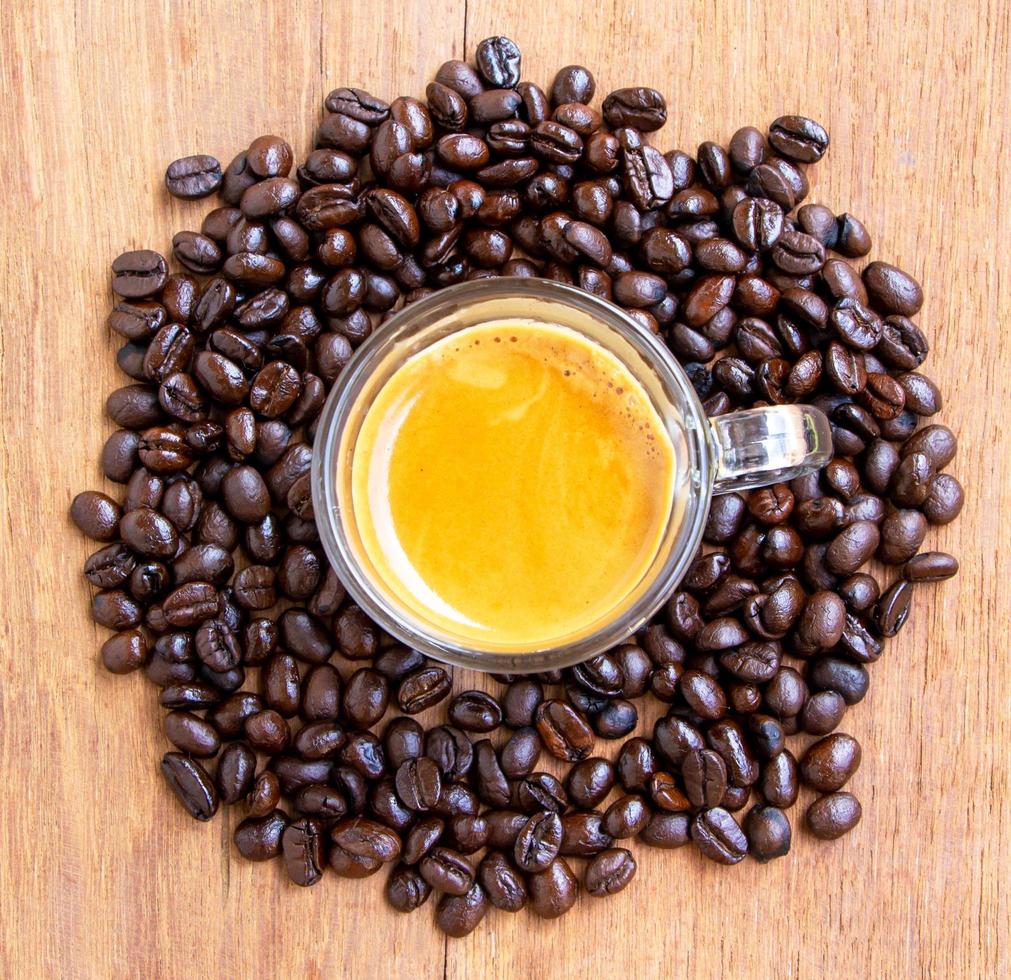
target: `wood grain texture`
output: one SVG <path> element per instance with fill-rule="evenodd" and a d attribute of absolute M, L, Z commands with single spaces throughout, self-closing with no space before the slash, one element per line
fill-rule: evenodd
<path fill-rule="evenodd" d="M 0 974 L 13 977 L 344 976 L 466 977 L 668 973 L 696 977 L 982 977 L 1008 974 L 1011 803 L 1005 745 L 1011 734 L 1011 666 L 1007 591 L 1011 465 L 1005 443 L 1011 394 L 1011 267 L 1009 12 L 1005 0 L 943 5 L 891 2 L 746 3 L 553 2 L 289 3 L 15 0 L 0 8 L 5 163 L 0 300 L 0 569 L 0 773 Z M 108 262 L 127 247 L 166 248 L 174 230 L 196 226 L 207 204 L 170 201 L 159 185 L 167 161 L 190 152 L 212 152 L 225 161 L 259 132 L 277 132 L 305 151 L 323 95 L 337 84 L 359 84 L 385 96 L 421 93 L 438 64 L 492 33 L 511 35 L 524 51 L 525 76 L 549 84 L 556 67 L 579 62 L 594 70 L 601 96 L 617 84 L 651 84 L 667 94 L 671 120 L 656 143 L 692 150 L 702 139 L 726 140 L 737 126 L 796 110 L 825 122 L 833 138 L 809 198 L 863 217 L 875 237 L 874 255 L 905 266 L 922 280 L 927 298 L 919 319 L 934 347 L 928 366 L 947 397 L 943 418 L 962 439 L 955 470 L 969 490 L 961 521 L 928 539 L 963 562 L 957 581 L 918 592 L 912 622 L 873 670 L 872 692 L 844 723 L 864 744 L 864 762 L 853 784 L 866 813 L 858 830 L 831 846 L 797 832 L 792 857 L 769 866 L 714 867 L 689 849 L 668 853 L 637 849 L 641 872 L 629 890 L 603 903 L 586 897 L 559 923 L 494 913 L 469 939 L 447 942 L 432 928 L 430 908 L 406 917 L 385 906 L 380 880 L 328 880 L 310 891 L 288 885 L 280 868 L 240 863 L 229 846 L 234 814 L 197 826 L 171 801 L 155 767 L 164 749 L 154 691 L 141 677 L 114 678 L 95 668 L 100 631 L 90 623 L 80 566 L 90 549 L 65 516 L 73 492 L 102 485 L 95 458 L 111 424 L 101 415 L 104 396 L 121 382 L 105 322 Z"/>

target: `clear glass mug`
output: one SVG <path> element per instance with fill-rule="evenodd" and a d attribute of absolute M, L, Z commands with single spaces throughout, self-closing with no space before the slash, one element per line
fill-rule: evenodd
<path fill-rule="evenodd" d="M 831 433 L 827 417 L 813 406 L 789 405 L 750 409 L 708 419 L 686 373 L 663 342 L 611 303 L 576 288 L 548 280 L 524 278 L 495 278 L 464 283 L 442 290 L 399 311 L 362 343 L 335 383 L 320 416 L 315 439 L 312 472 L 314 513 L 322 544 L 334 570 L 355 601 L 383 629 L 406 644 L 442 662 L 502 673 L 545 671 L 574 664 L 613 647 L 648 622 L 680 582 L 697 553 L 713 495 L 785 481 L 822 467 L 831 459 Z M 357 538 L 350 488 L 351 457 L 364 414 L 385 381 L 412 355 L 452 333 L 492 319 L 515 317 L 573 328 L 613 353 L 645 388 L 665 426 L 675 452 L 679 484 L 668 525 L 654 561 L 615 617 L 595 625 L 583 638 L 531 652 L 511 652 L 503 643 L 481 650 L 459 642 L 403 606 L 368 565 Z"/>

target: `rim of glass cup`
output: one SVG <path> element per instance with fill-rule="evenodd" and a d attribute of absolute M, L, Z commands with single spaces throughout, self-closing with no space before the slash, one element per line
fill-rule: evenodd
<path fill-rule="evenodd" d="M 501 673 L 539 672 L 574 665 L 619 644 L 648 622 L 679 584 L 697 552 L 707 518 L 719 452 L 707 417 L 686 373 L 662 341 L 613 304 L 573 286 L 544 279 L 524 277 L 499 277 L 462 283 L 447 287 L 398 311 L 359 346 L 334 383 L 321 412 L 314 442 L 311 477 L 315 521 L 324 550 L 337 576 L 353 599 L 382 629 L 410 647 L 440 661 L 457 666 Z M 541 300 L 569 305 L 618 332 L 657 375 L 669 406 L 679 414 L 688 451 L 690 472 L 689 499 L 680 525 L 662 562 L 635 602 L 594 632 L 580 639 L 528 652 L 483 651 L 455 643 L 426 631 L 424 624 L 403 619 L 389 610 L 386 598 L 360 566 L 346 538 L 339 511 L 336 486 L 337 468 L 333 464 L 344 428 L 362 390 L 377 365 L 393 346 L 443 317 L 482 301 L 513 298 Z"/>

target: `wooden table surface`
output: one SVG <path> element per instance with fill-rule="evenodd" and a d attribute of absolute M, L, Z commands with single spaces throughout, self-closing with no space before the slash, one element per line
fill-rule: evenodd
<path fill-rule="evenodd" d="M 1008 4 L 1000 0 L 944 5 L 888 0 L 778 4 L 435 0 L 419 3 L 14 0 L 2 6 L 3 269 L 0 278 L 0 498 L 5 525 L 0 536 L 0 972 L 5 977 L 477 976 L 640 975 L 783 977 L 976 977 L 1008 975 L 1009 785 L 1006 745 L 1011 731 L 1008 402 L 1011 397 L 1011 210 Z M 191 152 L 211 152 L 225 161 L 260 132 L 281 133 L 305 151 L 326 93 L 340 84 L 362 85 L 385 97 L 422 93 L 437 65 L 496 32 L 512 36 L 523 49 L 525 76 L 548 85 L 557 67 L 575 62 L 592 68 L 601 94 L 623 84 L 651 84 L 667 94 L 670 120 L 657 145 L 687 148 L 791 111 L 814 116 L 830 129 L 833 147 L 815 173 L 812 199 L 863 217 L 874 235 L 874 255 L 903 265 L 922 280 L 927 298 L 919 319 L 934 346 L 928 366 L 948 400 L 942 416 L 962 441 L 954 469 L 969 491 L 962 519 L 929 538 L 963 562 L 957 581 L 918 592 L 912 622 L 874 668 L 870 695 L 844 722 L 864 745 L 864 762 L 853 783 L 866 815 L 856 832 L 831 845 L 797 831 L 792 856 L 769 866 L 707 864 L 690 848 L 668 853 L 637 848 L 640 875 L 624 893 L 604 902 L 584 897 L 561 922 L 494 912 L 467 940 L 445 940 L 433 927 L 430 907 L 406 917 L 385 906 L 381 876 L 356 883 L 331 876 L 309 891 L 288 884 L 280 867 L 242 863 L 230 846 L 233 813 L 202 826 L 185 817 L 156 772 L 164 745 L 154 689 L 141 675 L 116 679 L 95 667 L 102 632 L 90 623 L 80 566 L 91 548 L 65 516 L 74 492 L 102 485 L 96 456 L 111 425 L 102 415 L 103 398 L 122 381 L 113 366 L 114 340 L 106 328 L 109 261 L 127 247 L 167 248 L 173 231 L 196 226 L 209 204 L 170 201 L 160 184 L 166 162 Z"/>

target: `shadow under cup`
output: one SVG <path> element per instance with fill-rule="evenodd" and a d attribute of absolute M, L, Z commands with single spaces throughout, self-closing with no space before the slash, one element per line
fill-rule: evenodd
<path fill-rule="evenodd" d="M 360 606 L 383 629 L 407 645 L 446 663 L 507 673 L 551 670 L 577 663 L 616 645 L 650 619 L 683 577 L 700 543 L 711 497 L 717 452 L 712 430 L 688 378 L 665 345 L 615 306 L 573 287 L 547 280 L 499 277 L 452 286 L 405 308 L 380 327 L 357 351 L 336 382 L 320 417 L 314 445 L 312 480 L 315 517 L 324 549 L 337 575 Z M 473 638 L 461 639 L 404 605 L 370 562 L 357 529 L 352 501 L 352 460 L 364 417 L 382 386 L 412 356 L 454 332 L 505 317 L 571 328 L 614 355 L 642 386 L 651 401 L 670 440 L 675 464 L 672 507 L 656 555 L 639 581 L 604 618 L 584 624 L 577 634 L 550 638 L 541 648 L 519 652 L 506 641 L 476 645 Z"/>

